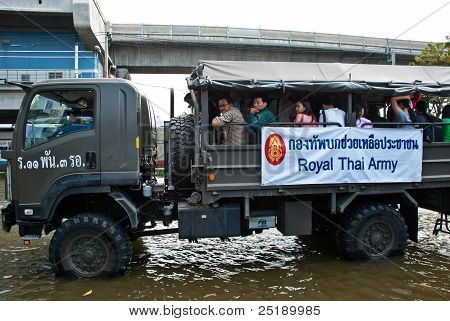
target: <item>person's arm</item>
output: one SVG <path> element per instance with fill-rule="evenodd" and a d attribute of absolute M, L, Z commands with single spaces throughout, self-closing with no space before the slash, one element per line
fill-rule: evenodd
<path fill-rule="evenodd" d="M 250 133 L 250 134 L 255 132 L 255 122 L 257 122 L 257 118 L 255 114 L 252 113 L 251 112 L 247 118 L 247 123 L 246 128 L 245 126 L 247 132 Z"/>
<path fill-rule="evenodd" d="M 400 113 L 401 109 L 397 103 L 399 100 L 410 99 L 410 97 L 409 95 L 405 95 L 403 96 L 395 96 L 391 97 L 391 106 L 394 113 L 396 115 Z"/>
<path fill-rule="evenodd" d="M 253 125 L 255 121 L 256 123 L 257 119 L 257 118 L 255 114 L 252 113 L 251 112 L 247 118 L 247 122 L 249 125 Z"/>
<path fill-rule="evenodd" d="M 231 112 L 227 112 L 223 114 L 223 115 L 215 117 L 212 121 L 212 126 L 216 127 L 220 127 L 227 123 L 231 122 L 233 118 L 233 116 Z"/>
<path fill-rule="evenodd" d="M 276 122 L 276 119 L 274 115 L 269 111 L 264 111 L 257 114 L 259 115 L 254 117 L 256 118 L 254 121 L 253 126 L 259 128 L 260 128 L 266 124 Z"/>

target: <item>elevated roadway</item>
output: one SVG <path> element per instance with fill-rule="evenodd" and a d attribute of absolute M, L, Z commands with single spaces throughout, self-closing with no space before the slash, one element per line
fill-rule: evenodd
<path fill-rule="evenodd" d="M 426 42 L 332 34 L 277 30 L 203 26 L 158 25 L 132 24 L 112 24 L 111 36 L 112 54 L 115 64 L 119 67 L 128 68 L 131 73 L 189 73 L 199 60 L 232 60 L 255 61 L 284 61 L 362 63 L 385 64 L 407 64 L 427 46 Z"/>

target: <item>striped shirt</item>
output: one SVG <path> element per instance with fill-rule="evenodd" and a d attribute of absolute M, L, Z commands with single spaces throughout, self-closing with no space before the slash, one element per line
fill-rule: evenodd
<path fill-rule="evenodd" d="M 224 145 L 240 145 L 244 144 L 244 125 L 241 126 L 237 125 L 228 125 L 226 124 L 239 123 L 243 123 L 245 122 L 241 112 L 236 107 L 232 107 L 229 111 L 220 116 L 216 117 L 215 119 L 219 127 L 223 128 L 224 140 Z"/>

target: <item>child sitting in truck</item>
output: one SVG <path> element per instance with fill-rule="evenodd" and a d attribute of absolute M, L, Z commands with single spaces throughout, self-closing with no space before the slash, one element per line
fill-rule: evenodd
<path fill-rule="evenodd" d="M 355 109 L 356 117 L 356 122 L 355 127 L 360 128 L 373 128 L 373 126 L 370 120 L 364 117 L 363 118 L 365 110 L 364 109 L 361 105 L 357 104 L 355 104 L 354 109 Z"/>

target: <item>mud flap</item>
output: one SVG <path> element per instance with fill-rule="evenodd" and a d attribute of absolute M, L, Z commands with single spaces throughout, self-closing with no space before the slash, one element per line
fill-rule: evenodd
<path fill-rule="evenodd" d="M 400 205 L 400 212 L 405 221 L 407 228 L 408 237 L 411 241 L 416 242 L 418 242 L 418 207 L 413 204 L 409 202 L 402 202 Z"/>

